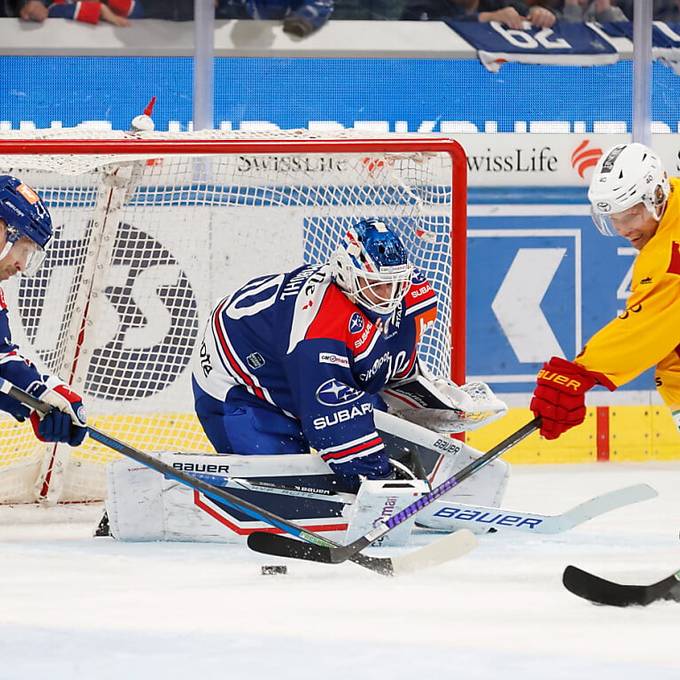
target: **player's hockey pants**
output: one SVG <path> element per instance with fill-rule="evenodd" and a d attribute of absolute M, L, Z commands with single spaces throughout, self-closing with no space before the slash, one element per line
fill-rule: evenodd
<path fill-rule="evenodd" d="M 274 409 L 260 399 L 250 395 L 241 387 L 234 387 L 223 402 L 216 399 L 205 392 L 192 380 L 196 413 L 209 440 L 218 453 L 254 454 L 287 454 L 309 452 L 309 446 L 302 432 L 299 422 Z"/>

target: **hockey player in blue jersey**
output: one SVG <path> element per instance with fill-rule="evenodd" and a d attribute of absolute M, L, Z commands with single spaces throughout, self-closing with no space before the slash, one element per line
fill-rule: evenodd
<path fill-rule="evenodd" d="M 385 407 L 386 387 L 422 373 L 416 352 L 419 341 L 436 316 L 436 294 L 427 280 L 412 267 L 401 241 L 384 223 L 366 219 L 349 228 L 342 243 L 326 265 L 306 265 L 288 273 L 257 277 L 217 303 L 193 358 L 193 384 L 196 414 L 217 453 L 260 454 L 303 453 L 315 448 L 339 478 L 339 489 L 357 490 L 361 477 L 378 480 L 392 474 L 387 452 L 374 424 L 373 409 Z"/>
<path fill-rule="evenodd" d="M 22 356 L 17 345 L 12 342 L 8 311 L 4 296 L 0 288 L 0 376 L 54 407 L 47 415 L 41 417 L 9 396 L 0 395 L 0 409 L 9 413 L 20 422 L 29 418 L 37 437 L 45 442 L 63 442 L 75 446 L 81 444 L 86 434 L 86 420 L 81 397 L 55 376 L 41 374 L 33 363 Z M 46 248 L 52 236 L 52 224 L 48 210 L 36 192 L 30 187 L 19 180 L 8 175 L 0 175 L 0 284 L 17 274 L 29 276 L 35 273 L 44 259 Z"/>

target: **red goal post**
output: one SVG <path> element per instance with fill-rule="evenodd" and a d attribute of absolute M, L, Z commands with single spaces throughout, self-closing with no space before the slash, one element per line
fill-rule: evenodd
<path fill-rule="evenodd" d="M 420 356 L 434 372 L 449 374 L 457 383 L 465 382 L 466 190 L 467 163 L 463 149 L 454 139 L 413 135 L 376 137 L 347 136 L 330 138 L 299 131 L 262 135 L 218 132 L 133 134 L 76 130 L 21 132 L 0 141 L 0 173 L 17 175 L 38 190 L 52 213 L 55 236 L 38 275 L 4 283 L 15 343 L 45 371 L 59 375 L 82 394 L 94 425 L 145 451 L 212 451 L 193 414 L 188 365 L 194 342 L 216 300 L 254 275 L 289 270 L 305 261 L 322 263 L 329 257 L 346 225 L 365 217 L 379 217 L 398 231 L 417 267 L 427 275 L 438 293 L 440 312 L 435 328 L 427 332 Z M 34 439 L 30 427 L 2 414 L 0 433 L 0 502 L 71 501 L 102 499 L 105 487 L 105 464 L 116 456 L 91 440 L 77 449 L 42 445 Z"/>

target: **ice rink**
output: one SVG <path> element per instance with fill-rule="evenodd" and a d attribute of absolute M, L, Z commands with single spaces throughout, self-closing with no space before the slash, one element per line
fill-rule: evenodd
<path fill-rule="evenodd" d="M 286 576 L 261 576 L 259 565 L 284 561 L 247 552 L 246 548 L 209 544 L 123 544 L 107 538 L 90 538 L 101 508 L 0 508 L 0 680 L 88 678 L 100 680 L 149 678 L 258 679 L 444 678 L 518 680 L 677 680 L 680 676 L 680 656 L 674 644 L 680 630 L 680 604 L 663 602 L 644 608 L 597 607 L 571 595 L 561 585 L 562 568 L 571 563 L 620 582 L 649 583 L 680 568 L 678 497 L 679 464 L 650 463 L 646 465 L 526 466 L 514 468 L 504 507 L 547 513 L 561 512 L 594 495 L 644 481 L 659 490 L 658 498 L 611 512 L 566 533 L 544 538 L 516 532 L 483 536 L 477 549 L 457 561 L 407 577 L 388 579 L 350 564 L 332 566 L 290 561 Z"/>

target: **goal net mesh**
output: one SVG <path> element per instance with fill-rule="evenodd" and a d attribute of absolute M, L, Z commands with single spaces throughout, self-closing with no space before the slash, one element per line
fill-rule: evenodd
<path fill-rule="evenodd" d="M 196 340 L 215 302 L 253 276 L 290 270 L 303 262 L 322 263 L 328 259 L 345 229 L 359 218 L 379 218 L 397 230 L 416 266 L 426 274 L 438 294 L 439 316 L 420 348 L 421 358 L 438 374 L 451 374 L 451 312 L 463 304 L 452 284 L 452 161 L 449 153 L 421 151 L 374 152 L 366 139 L 366 151 L 277 152 L 277 143 L 292 136 L 244 137 L 237 153 L 196 154 L 175 148 L 169 134 L 145 133 L 142 138 L 168 142 L 161 154 L 49 154 L 4 155 L 0 174 L 14 174 L 38 190 L 53 216 L 54 236 L 41 270 L 33 278 L 15 278 L 3 284 L 15 344 L 45 372 L 58 375 L 84 397 L 90 424 L 145 452 L 166 451 L 213 452 L 193 413 L 189 364 Z M 77 449 L 42 444 L 34 438 L 31 426 L 2 413 L 0 432 L 0 502 L 28 502 L 44 496 L 52 502 L 102 499 L 105 491 L 105 465 L 117 455 L 89 438 Z M 213 133 L 214 140 L 239 139 L 239 134 Z M 60 139 L 75 139 L 73 130 L 50 135 Z M 249 139 L 261 143 L 266 138 L 271 146 L 248 148 Z M 117 133 L 109 131 L 100 136 L 110 141 Z"/>

